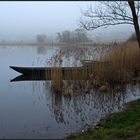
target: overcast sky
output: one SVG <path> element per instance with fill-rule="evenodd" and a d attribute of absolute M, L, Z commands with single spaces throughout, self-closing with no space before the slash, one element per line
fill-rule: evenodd
<path fill-rule="evenodd" d="M 58 32 L 60 31 L 67 30 L 73 30 L 77 28 L 78 28 L 79 19 L 81 15 L 80 10 L 80 8 L 84 9 L 88 8 L 86 7 L 92 2 L 83 1 L 77 1 L 79 2 L 71 1 L 61 1 L 43 2 L 35 1 L 25 2 L 21 1 L 17 2 L 12 1 L 12 2 L 8 1 L 4 2 L 0 2 L 0 39 L 5 38 L 23 38 L 21 37 L 29 38 L 36 35 L 37 34 L 44 33 L 49 35 L 53 35 Z M 100 36 L 106 36 L 109 38 L 110 34 L 112 36 L 115 32 L 120 38 L 120 35 L 126 37 L 126 34 L 131 34 L 129 33 L 133 31 L 133 27 L 127 26 L 122 26 L 120 27 L 113 27 L 108 30 L 104 31 L 103 32 L 100 28 L 99 30 L 94 32 L 95 33 L 92 34 L 97 36 L 97 38 L 101 39 Z M 108 35 L 105 31 L 109 31 Z M 94 6 L 94 1 L 92 3 Z"/>

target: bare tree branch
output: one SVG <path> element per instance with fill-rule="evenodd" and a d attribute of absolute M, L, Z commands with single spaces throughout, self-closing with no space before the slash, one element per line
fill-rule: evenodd
<path fill-rule="evenodd" d="M 111 25 L 115 25 L 126 24 L 133 25 L 135 30 L 136 35 L 138 43 L 139 43 L 139 49 L 140 47 L 140 33 L 139 26 L 140 8 L 140 1 L 128 0 L 126 1 L 102 1 L 99 6 L 93 9 L 92 5 L 88 6 L 90 7 L 86 9 L 87 10 L 81 12 L 83 16 L 80 20 L 80 26 L 83 28 L 87 30 L 93 30 L 102 27 L 107 27 Z"/>
<path fill-rule="evenodd" d="M 135 5 L 137 16 L 140 16 L 139 14 L 140 8 L 140 1 L 136 1 L 138 2 L 135 2 Z"/>
<path fill-rule="evenodd" d="M 81 11 L 84 17 L 85 18 L 81 18 L 80 22 L 80 26 L 88 30 L 91 30 L 96 29 L 100 27 L 112 25 L 127 24 L 133 25 L 133 20 L 128 3 L 123 1 L 115 1 L 111 2 L 107 1 L 102 1 L 101 3 L 100 1 L 100 6 L 93 10 L 92 5 L 90 5 L 88 9 L 84 11 Z M 139 9 L 140 5 L 139 1 L 136 5 L 137 8 Z M 139 12 L 139 10 L 138 11 L 137 9 L 137 15 Z"/>

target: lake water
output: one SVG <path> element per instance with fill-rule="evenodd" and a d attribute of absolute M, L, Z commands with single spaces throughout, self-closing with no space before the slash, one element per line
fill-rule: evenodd
<path fill-rule="evenodd" d="M 73 96 L 66 97 L 56 93 L 52 90 L 51 85 L 51 81 L 23 81 L 11 82 L 9 81 L 19 75 L 21 75 L 8 67 L 12 65 L 21 66 L 51 66 L 51 62 L 55 59 L 55 63 L 52 64 L 56 66 L 60 65 L 59 61 L 60 57 L 57 53 L 61 53 L 61 58 L 63 62 L 61 61 L 61 66 L 80 66 L 80 59 L 89 59 L 94 56 L 90 56 L 91 50 L 90 51 L 78 49 L 71 49 L 65 48 L 61 49 L 54 47 L 50 47 L 42 48 L 31 46 L 20 47 L 16 46 L 8 47 L 4 47 L 0 46 L 0 62 L 1 66 L 0 75 L 0 138 L 49 138 L 47 139 L 56 138 L 62 138 L 72 133 L 80 131 L 84 128 L 88 127 L 95 122 L 100 118 L 108 114 L 108 113 L 115 112 L 122 109 L 124 103 L 135 99 L 140 98 L 140 88 L 138 85 L 128 86 L 125 92 L 116 93 L 112 92 L 108 93 L 100 93 L 90 88 L 88 88 L 84 82 L 83 87 L 78 87 L 73 89 Z M 72 81 L 67 81 L 67 86 L 73 87 Z M 82 58 L 78 53 L 84 53 L 84 58 Z M 81 94 L 77 94 L 80 90 Z M 52 56 L 56 53 L 57 54 L 53 57 Z"/>

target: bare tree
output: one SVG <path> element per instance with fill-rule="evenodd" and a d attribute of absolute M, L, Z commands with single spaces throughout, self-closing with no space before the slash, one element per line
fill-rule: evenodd
<path fill-rule="evenodd" d="M 44 34 L 38 34 L 36 37 L 37 43 L 40 44 L 44 44 L 46 40 L 46 35 Z"/>
<path fill-rule="evenodd" d="M 133 25 L 135 30 L 136 35 L 139 46 L 140 49 L 140 32 L 139 28 L 140 6 L 140 1 L 129 0 L 127 1 L 104 1 L 100 2 L 100 5 L 94 9 L 93 8 L 91 4 L 88 9 L 84 11 L 81 11 L 83 15 L 83 16 L 80 20 L 80 26 L 87 30 L 92 30 L 96 29 L 100 27 L 107 27 L 111 25 L 115 25 L 126 24 Z"/>
<path fill-rule="evenodd" d="M 72 31 L 69 31 L 67 30 L 60 33 L 61 32 L 57 33 L 57 39 L 59 42 L 68 43 L 73 43 L 86 42 L 91 41 L 89 37 L 88 36 L 86 31 L 82 29 L 76 29 Z"/>

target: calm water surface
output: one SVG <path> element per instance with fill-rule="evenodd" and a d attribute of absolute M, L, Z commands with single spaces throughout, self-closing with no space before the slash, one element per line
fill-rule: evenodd
<path fill-rule="evenodd" d="M 51 90 L 51 81 L 30 81 L 10 82 L 10 80 L 20 75 L 20 74 L 9 68 L 10 65 L 25 66 L 48 66 L 50 65 L 46 62 L 51 59 L 51 57 L 59 48 L 48 47 L 46 48 L 40 48 L 28 46 L 24 47 L 4 47 L 0 46 L 0 62 L 1 66 L 0 75 L 0 138 L 58 138 L 62 138 L 70 134 L 70 133 L 77 132 L 86 127 L 88 127 L 92 124 L 98 119 L 102 117 L 111 112 L 115 112 L 121 109 L 124 103 L 128 101 L 136 99 L 140 97 L 140 89 L 138 85 L 128 86 L 126 92 L 116 94 L 112 92 L 103 94 L 93 90 L 86 87 L 83 89 L 74 90 L 74 95 L 80 90 L 81 94 L 76 96 L 65 97 L 56 93 Z M 68 54 L 66 56 L 62 50 L 58 52 L 63 54 L 62 59 L 65 60 L 62 65 L 66 66 L 71 65 L 76 65 L 73 60 L 78 60 L 76 57 L 72 58 L 73 56 L 70 54 L 71 50 L 67 50 Z M 70 81 L 67 86 L 72 86 Z M 79 49 L 73 52 L 79 52 Z"/>

